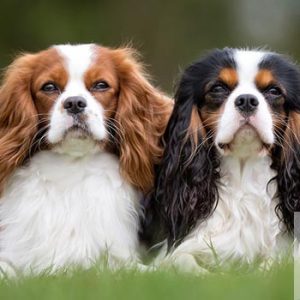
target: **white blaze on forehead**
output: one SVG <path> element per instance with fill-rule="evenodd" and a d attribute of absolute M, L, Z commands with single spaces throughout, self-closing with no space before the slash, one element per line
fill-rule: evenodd
<path fill-rule="evenodd" d="M 236 50 L 234 54 L 234 58 L 237 65 L 237 69 L 238 77 L 239 84 L 248 83 L 255 83 L 255 78 L 259 70 L 259 65 L 263 59 L 266 54 L 266 52 L 258 51 L 240 50 Z"/>
<path fill-rule="evenodd" d="M 93 59 L 94 53 L 94 44 L 83 44 L 81 45 L 59 45 L 54 47 L 64 59 L 65 65 L 69 75 L 69 81 L 77 79 L 82 80 L 84 74 L 87 70 L 91 64 Z"/>

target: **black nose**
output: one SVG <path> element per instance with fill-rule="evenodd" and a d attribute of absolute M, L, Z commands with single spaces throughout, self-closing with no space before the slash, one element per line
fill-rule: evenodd
<path fill-rule="evenodd" d="M 79 96 L 72 96 L 74 97 L 69 97 L 64 101 L 63 105 L 64 109 L 66 109 L 69 114 L 77 114 L 82 113 L 87 105 L 87 103 L 85 99 L 83 97 Z"/>
<path fill-rule="evenodd" d="M 235 105 L 238 109 L 241 112 L 246 115 L 250 115 L 254 113 L 256 110 L 259 104 L 257 97 L 251 94 L 244 94 L 239 96 L 238 96 L 235 101 Z"/>

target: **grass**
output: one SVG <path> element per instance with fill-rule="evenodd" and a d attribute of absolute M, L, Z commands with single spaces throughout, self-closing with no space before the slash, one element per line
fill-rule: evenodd
<path fill-rule="evenodd" d="M 131 272 L 122 271 L 114 273 L 104 271 L 100 272 L 95 269 L 87 271 L 79 271 L 71 276 L 67 276 L 61 275 L 53 277 L 49 277 L 27 278 L 18 282 L 0 282 L 0 300 L 19 300 L 17 299 L 28 300 L 41 299 L 45 300 L 50 299 L 60 300 L 70 299 L 74 300 L 79 299 L 87 300 L 92 299 L 131 299 L 148 300 L 169 299 L 173 300 L 180 299 L 186 300 L 199 299 L 212 300 L 216 299 L 221 300 L 261 300 L 286 300 L 293 299 L 293 264 L 284 264 L 286 265 L 277 266 L 268 272 L 251 271 L 241 272 L 234 271 L 223 273 L 219 272 L 201 277 L 184 274 L 180 274 L 174 271 L 161 271 L 145 273 Z"/>

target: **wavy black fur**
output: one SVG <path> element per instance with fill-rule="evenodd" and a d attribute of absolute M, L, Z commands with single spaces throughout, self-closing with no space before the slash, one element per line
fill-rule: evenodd
<path fill-rule="evenodd" d="M 294 140 L 292 146 L 294 151 L 288 152 L 287 159 L 282 162 L 277 162 L 275 169 L 277 170 L 277 174 L 276 179 L 278 188 L 277 192 L 277 196 L 279 199 L 279 203 L 276 208 L 278 215 L 282 219 L 286 226 L 289 232 L 293 233 L 294 227 L 294 211 L 300 211 L 300 148 L 299 141 Z M 276 147 L 277 150 L 280 147 Z"/>
<path fill-rule="evenodd" d="M 210 216 L 218 202 L 218 188 L 220 176 L 219 171 L 219 159 L 212 139 L 205 140 L 200 129 L 197 131 L 198 141 L 197 151 L 194 151 L 194 144 L 192 135 L 187 138 L 187 133 L 191 120 L 192 111 L 200 109 L 204 103 L 204 87 L 211 79 L 216 77 L 221 68 L 228 67 L 235 68 L 235 63 L 232 57 L 232 50 L 227 49 L 223 50 L 216 50 L 202 60 L 195 63 L 186 69 L 179 83 L 175 97 L 175 106 L 164 136 L 165 149 L 161 164 L 157 167 L 155 188 L 152 194 L 146 199 L 144 228 L 144 238 L 152 241 L 157 241 L 167 237 L 169 246 L 170 247 L 181 241 L 197 224 Z M 279 202 L 277 209 L 278 214 L 283 220 L 288 230 L 293 232 L 293 214 L 295 210 L 299 211 L 300 187 L 300 146 L 299 141 L 300 137 L 291 139 L 292 145 L 287 146 L 285 141 L 291 111 L 300 112 L 300 76 L 296 66 L 277 54 L 266 55 L 266 57 L 259 67 L 271 69 L 287 92 L 285 107 L 287 115 L 287 126 L 277 135 L 282 137 L 278 140 L 273 150 L 273 167 L 277 172 L 276 180 L 278 187 L 277 195 Z M 288 155 L 284 156 L 282 145 L 289 148 Z M 153 238 L 153 232 L 160 234 Z M 206 136 L 211 135 L 207 131 Z"/>
<path fill-rule="evenodd" d="M 200 220 L 207 218 L 213 210 L 216 205 L 218 198 L 218 191 L 217 187 L 219 176 L 218 168 L 219 162 L 215 154 L 215 149 L 211 144 L 210 140 L 205 142 L 199 131 L 197 134 L 199 143 L 204 144 L 193 153 L 194 146 L 191 138 L 188 138 L 185 143 L 187 127 L 186 119 L 182 118 L 183 114 L 189 115 L 191 110 L 190 105 L 176 106 L 166 134 L 166 139 L 169 141 L 166 148 L 166 153 L 158 170 L 158 174 L 156 182 L 156 188 L 153 200 L 157 202 L 161 208 L 160 213 L 167 231 L 169 246 L 181 240 L 196 224 Z M 192 101 L 186 104 L 192 104 Z"/>
<path fill-rule="evenodd" d="M 294 211 L 300 211 L 300 136 L 297 136 L 297 128 L 293 128 L 292 122 L 297 123 L 296 125 L 300 126 L 300 72 L 297 66 L 291 62 L 288 59 L 276 54 L 268 55 L 260 65 L 260 68 L 266 68 L 272 70 L 272 71 L 285 89 L 287 94 L 285 104 L 285 109 L 287 116 L 286 121 L 287 125 L 284 129 L 284 132 L 278 132 L 277 144 L 273 151 L 273 167 L 277 172 L 276 180 L 278 188 L 277 195 L 279 202 L 277 209 L 278 214 L 282 219 L 288 229 L 292 234 L 294 227 Z M 291 120 L 292 116 L 291 115 L 292 112 L 296 112 L 298 121 Z M 285 155 L 282 146 L 283 144 L 285 148 Z M 298 134 L 300 131 L 298 128 Z"/>
<path fill-rule="evenodd" d="M 178 86 L 175 98 L 175 106 L 164 136 L 165 150 L 161 163 L 157 168 L 155 189 L 151 196 L 147 199 L 146 218 L 144 225 L 144 233 L 149 240 L 149 227 L 153 231 L 154 227 L 149 219 L 159 224 L 160 233 L 159 238 L 167 235 L 169 247 L 180 241 L 198 222 L 205 219 L 210 215 L 217 204 L 218 199 L 219 167 L 219 161 L 211 138 L 206 138 L 210 136 L 210 132 L 206 132 L 206 137 L 201 135 L 200 124 L 196 133 L 198 138 L 198 145 L 196 150 L 192 135 L 188 136 L 188 131 L 191 121 L 192 109 L 198 111 L 204 103 L 204 87 L 210 79 L 216 76 L 220 68 L 235 66 L 230 50 L 216 50 L 205 58 L 191 65 L 184 73 Z"/>

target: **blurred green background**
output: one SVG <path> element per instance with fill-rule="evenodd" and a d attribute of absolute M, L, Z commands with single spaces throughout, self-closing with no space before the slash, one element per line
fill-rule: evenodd
<path fill-rule="evenodd" d="M 103 0 L 75 0 L 71 1 L 53 0 L 0 0 L 0 69 L 6 66 L 19 51 L 36 51 L 47 47 L 51 44 L 93 42 L 111 46 L 116 46 L 132 41 L 134 46 L 141 51 L 157 85 L 168 92 L 172 92 L 174 83 L 180 70 L 208 49 L 227 46 L 246 47 L 266 46 L 270 49 L 286 53 L 300 60 L 300 0 L 196 0 L 162 0 L 158 1 L 132 0 L 121 1 Z"/>

